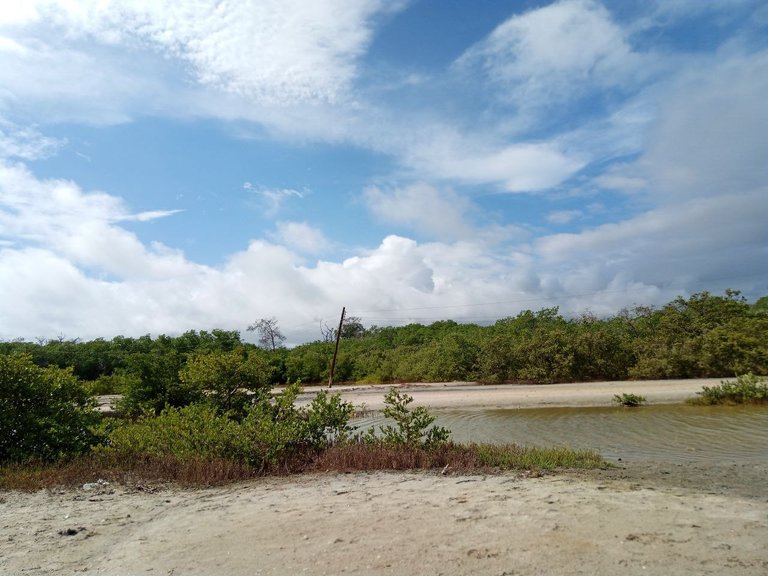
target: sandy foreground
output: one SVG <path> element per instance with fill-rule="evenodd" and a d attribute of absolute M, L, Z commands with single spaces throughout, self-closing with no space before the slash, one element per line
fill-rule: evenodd
<path fill-rule="evenodd" d="M 285 478 L 260 479 L 219 488 L 188 490 L 165 486 L 90 484 L 77 488 L 32 493 L 0 492 L 0 575 L 54 574 L 190 576 L 194 575 L 317 574 L 427 575 L 638 574 L 703 574 L 768 575 L 768 465 L 710 464 L 667 465 L 636 461 L 605 470 L 527 477 L 514 474 L 491 476 L 461 476 L 421 473 L 316 474 Z M 408 389 L 418 400 L 437 407 L 457 406 L 441 394 L 483 393 L 491 387 L 470 387 L 456 384 L 441 392 L 442 385 Z M 654 397 L 653 388 L 631 383 L 621 390 L 606 383 L 590 386 L 595 398 L 627 391 Z M 511 407 L 498 401 L 510 391 L 494 391 L 490 400 L 475 399 L 462 405 Z M 541 405 L 550 405 L 549 387 L 538 387 Z M 416 396 L 419 391 L 442 398 L 434 403 Z M 367 389 L 366 405 L 375 409 L 374 395 Z M 568 395 L 584 385 L 561 385 Z M 695 381 L 692 391 L 701 390 L 702 381 Z"/>

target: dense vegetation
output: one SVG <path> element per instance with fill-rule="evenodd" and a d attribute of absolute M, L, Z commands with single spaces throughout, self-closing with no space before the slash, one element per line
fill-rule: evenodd
<path fill-rule="evenodd" d="M 335 380 L 361 382 L 445 381 L 462 380 L 495 383 L 517 381 L 539 383 L 578 381 L 736 376 L 744 373 L 768 374 L 768 304 L 765 297 L 750 305 L 733 290 L 720 297 L 706 292 L 675 300 L 660 308 L 638 307 L 606 319 L 587 314 L 567 320 L 554 308 L 521 312 L 518 316 L 501 319 L 489 327 L 443 320 L 429 325 L 412 324 L 400 327 L 364 327 L 358 320 L 344 326 Z M 239 402 L 234 390 L 270 384 L 327 382 L 334 344 L 327 338 L 288 349 L 280 346 L 282 334 L 270 332 L 260 346 L 244 342 L 237 331 L 191 331 L 178 336 L 100 339 L 88 342 L 62 339 L 43 342 L 0 342 L 0 354 L 27 352 L 38 366 L 68 368 L 95 393 L 126 393 L 124 408 L 136 415 L 148 407 L 158 413 L 164 406 L 183 406 L 194 401 L 213 364 L 238 364 L 237 358 L 248 356 L 248 366 L 242 374 L 229 373 L 215 384 L 215 395 L 225 404 Z M 277 330 L 274 318 L 263 322 L 271 330 Z"/>
<path fill-rule="evenodd" d="M 67 482 L 147 480 L 177 481 L 181 483 L 208 484 L 237 480 L 263 474 L 317 470 L 355 470 L 429 468 L 457 471 L 497 469 L 545 469 L 561 467 L 594 467 L 602 465 L 601 457 L 592 451 L 455 444 L 449 440 L 449 430 L 432 425 L 434 418 L 424 407 L 409 409 L 412 398 L 393 389 L 386 395 L 384 412 L 395 423 L 358 434 L 350 424 L 355 408 L 337 396 L 320 391 L 308 406 L 297 406 L 298 385 L 292 384 L 274 398 L 266 385 L 252 391 L 245 402 L 223 403 L 221 396 L 205 394 L 182 408 L 166 406 L 157 414 L 149 410 L 139 417 L 124 419 L 106 419 L 98 425 L 99 416 L 86 401 L 88 396 L 69 370 L 37 367 L 24 355 L 8 355 L 2 359 L 0 405 L 3 409 L 3 442 L 0 457 L 0 488 L 38 488 Z M 215 378 L 231 370 L 233 363 L 213 368 Z M 248 355 L 238 357 L 240 365 L 248 365 Z"/>
<path fill-rule="evenodd" d="M 262 347 L 244 342 L 237 331 L 187 332 L 179 336 L 101 339 L 88 342 L 62 339 L 35 343 L 17 341 L 0 343 L 0 466 L 0 478 L 26 478 L 33 470 L 43 474 L 105 475 L 135 471 L 140 476 L 208 483 L 279 471 L 428 467 L 459 469 L 578 466 L 600 465 L 596 453 L 452 444 L 447 430 L 431 425 L 434 419 L 424 408 L 409 409 L 410 398 L 392 390 L 387 396 L 385 414 L 394 423 L 356 437 L 349 424 L 354 408 L 335 395 L 321 393 L 308 406 L 297 406 L 298 384 L 289 385 L 273 396 L 274 384 L 326 381 L 333 344 L 327 338 L 288 350 L 280 346 L 283 338 L 274 318 L 254 324 L 254 329 L 272 332 L 259 335 Z M 369 382 L 475 380 L 487 382 L 695 377 L 768 372 L 768 315 L 764 298 L 751 306 L 732 290 L 721 297 L 704 293 L 677 299 L 662 308 L 637 308 L 603 320 L 587 314 L 567 320 L 554 308 L 526 312 L 485 327 L 446 321 L 433 324 L 364 329 L 358 318 L 342 330 L 343 343 L 336 368 L 338 380 Z M 733 401 L 736 396 L 766 399 L 765 383 L 751 376 L 706 391 L 701 397 Z M 93 409 L 92 394 L 120 392 L 119 419 L 102 419 Z"/>

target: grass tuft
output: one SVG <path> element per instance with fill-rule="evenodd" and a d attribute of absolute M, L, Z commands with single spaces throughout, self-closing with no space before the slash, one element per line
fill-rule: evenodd
<path fill-rule="evenodd" d="M 646 402 L 646 398 L 643 396 L 631 393 L 623 393 L 620 395 L 614 395 L 613 402 L 620 404 L 621 406 L 630 407 L 636 407 L 641 405 Z"/>

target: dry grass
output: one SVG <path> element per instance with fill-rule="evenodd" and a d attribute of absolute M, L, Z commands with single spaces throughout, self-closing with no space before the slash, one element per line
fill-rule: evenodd
<path fill-rule="evenodd" d="M 219 485 L 255 477 L 256 472 L 242 463 L 230 460 L 220 460 L 208 461 L 196 460 L 180 461 L 172 457 L 152 458 L 135 458 L 128 460 L 111 460 L 102 456 L 90 455 L 54 464 L 34 463 L 8 465 L 0 469 L 0 489 L 29 491 L 79 485 L 101 479 L 114 483 L 129 485 L 139 483 L 154 482 L 161 483 L 170 482 L 185 486 L 208 486 Z"/>
<path fill-rule="evenodd" d="M 598 468 L 606 464 L 598 454 L 592 451 L 563 448 L 531 448 L 512 444 L 504 445 L 460 444 L 449 443 L 433 448 L 410 447 L 381 444 L 356 443 L 331 447 L 316 458 L 307 469 L 321 471 L 348 471 L 438 469 L 459 473 L 494 472 L 508 470 L 526 470 L 531 471 L 573 468 Z"/>
<path fill-rule="evenodd" d="M 542 470 L 602 467 L 604 463 L 597 453 L 559 448 L 548 449 L 530 448 L 513 445 L 499 446 L 472 444 L 465 445 L 450 443 L 431 448 L 388 445 L 384 443 L 362 443 L 339 444 L 316 454 L 295 455 L 292 459 L 282 461 L 268 469 L 255 469 L 241 462 L 225 459 L 204 460 L 194 459 L 181 460 L 173 457 L 116 457 L 110 454 L 96 453 L 56 464 L 33 463 L 8 465 L 0 469 L 0 489 L 31 490 L 80 485 L 102 479 L 114 483 L 129 485 L 152 483 L 170 483 L 194 487 L 220 485 L 266 475 L 281 475 L 308 472 L 345 472 L 387 470 L 440 470 L 446 473 L 492 473 L 507 470 L 527 471 L 537 473 Z"/>

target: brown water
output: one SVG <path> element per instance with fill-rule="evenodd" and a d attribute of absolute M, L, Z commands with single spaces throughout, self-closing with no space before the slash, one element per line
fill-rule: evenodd
<path fill-rule="evenodd" d="M 508 410 L 433 410 L 438 417 L 437 423 L 450 429 L 454 440 L 461 442 L 512 443 L 540 446 L 564 446 L 597 450 L 606 459 L 628 461 L 650 460 L 658 462 L 691 462 L 768 464 L 768 410 L 764 407 L 697 407 L 685 405 L 665 405 L 634 408 L 559 408 Z M 379 425 L 385 421 L 381 416 L 361 421 L 364 426 Z"/>

